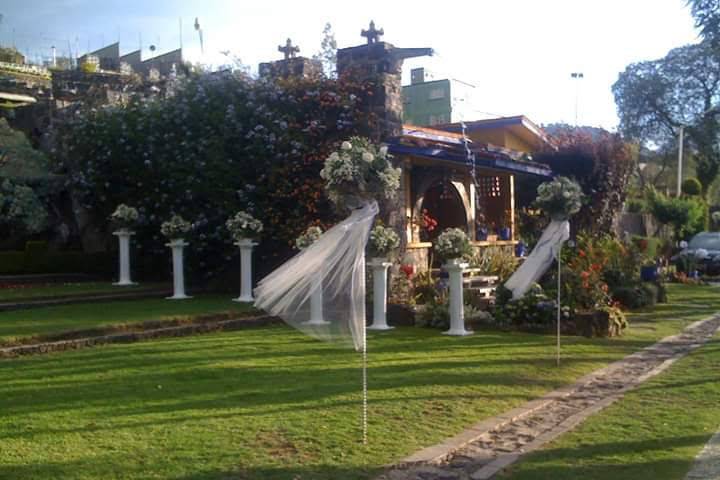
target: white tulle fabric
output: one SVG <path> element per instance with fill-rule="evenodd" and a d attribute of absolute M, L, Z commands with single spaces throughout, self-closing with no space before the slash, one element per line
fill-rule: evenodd
<path fill-rule="evenodd" d="M 506 282 L 504 286 L 513 292 L 513 299 L 518 299 L 525 295 L 532 284 L 536 282 L 547 270 L 557 256 L 564 242 L 568 240 L 570 235 L 570 226 L 567 220 L 561 221 L 553 220 L 547 227 L 536 245 L 530 254 L 518 269 Z"/>
<path fill-rule="evenodd" d="M 255 306 L 282 319 L 291 326 L 315 338 L 346 344 L 361 352 L 365 345 L 365 248 L 374 219 L 378 212 L 378 204 L 372 200 L 353 210 L 348 218 L 331 228 L 309 247 L 303 250 L 260 281 L 255 291 Z M 325 324 L 318 324 L 317 319 L 311 322 L 311 296 L 318 285 L 322 291 L 322 314 Z"/>

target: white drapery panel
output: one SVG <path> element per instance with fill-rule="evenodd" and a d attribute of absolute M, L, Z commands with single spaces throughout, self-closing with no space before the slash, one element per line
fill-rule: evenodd
<path fill-rule="evenodd" d="M 541 237 L 532 251 L 515 273 L 507 280 L 504 286 L 513 292 L 513 299 L 518 299 L 524 296 L 532 284 L 538 281 L 551 265 L 561 248 L 563 243 L 569 239 L 570 233 L 570 226 L 568 220 L 560 221 L 553 220 L 544 231 Z"/>
<path fill-rule="evenodd" d="M 282 319 L 291 326 L 315 338 L 351 345 L 358 351 L 362 351 L 365 340 L 365 248 L 374 219 L 378 212 L 378 204 L 371 200 L 352 212 L 349 217 L 326 232 L 315 242 L 260 281 L 255 291 L 255 306 Z M 316 288 L 322 289 L 322 316 L 325 322 L 321 324 L 311 316 L 311 298 Z"/>

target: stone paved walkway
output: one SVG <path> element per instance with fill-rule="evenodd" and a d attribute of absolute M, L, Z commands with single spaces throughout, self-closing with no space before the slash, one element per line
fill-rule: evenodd
<path fill-rule="evenodd" d="M 718 431 L 708 442 L 698 456 L 690 471 L 685 478 L 685 480 L 720 480 L 720 431 Z"/>
<path fill-rule="evenodd" d="M 540 447 L 579 424 L 589 416 L 603 409 L 620 398 L 624 393 L 661 372 L 694 349 L 709 341 L 720 326 L 720 316 L 690 324 L 681 334 L 666 338 L 651 346 L 584 377 L 571 386 L 555 391 L 518 409 L 480 423 L 460 434 L 440 444 L 420 451 L 385 472 L 375 480 L 487 480 L 525 454 Z M 687 477 L 693 480 L 719 477 Z M 717 457 L 719 447 L 716 442 L 714 452 Z"/>

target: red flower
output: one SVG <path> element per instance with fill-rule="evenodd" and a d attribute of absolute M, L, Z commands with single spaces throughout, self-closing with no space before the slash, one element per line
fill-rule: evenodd
<path fill-rule="evenodd" d="M 580 250 L 579 249 L 578 254 L 581 258 L 583 258 L 587 255 L 586 254 L 583 250 Z"/>
<path fill-rule="evenodd" d="M 400 270 L 405 274 L 408 279 L 412 278 L 412 277 L 414 273 L 414 265 L 410 264 L 405 264 L 400 266 Z"/>

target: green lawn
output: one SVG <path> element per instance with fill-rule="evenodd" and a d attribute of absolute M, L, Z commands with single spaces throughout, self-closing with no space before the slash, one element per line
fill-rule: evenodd
<path fill-rule="evenodd" d="M 124 300 L 120 301 L 69 305 L 21 310 L 0 313 L 0 345 L 16 343 L 21 339 L 41 335 L 55 334 L 68 331 L 123 324 L 139 323 L 145 321 L 169 319 L 173 317 L 228 312 L 244 313 L 253 309 L 249 305 L 233 302 L 231 294 L 215 295 L 200 295 L 192 299 L 177 301 L 162 299 Z"/>
<path fill-rule="evenodd" d="M 113 285 L 109 282 L 70 282 L 66 283 L 35 285 L 19 285 L 11 287 L 0 288 L 0 302 L 6 302 L 23 301 L 44 298 L 51 298 L 67 296 L 79 296 L 88 294 L 102 294 L 136 292 L 140 292 L 144 290 L 159 289 L 171 289 L 171 285 L 166 282 L 147 283 L 136 285 L 119 287 Z"/>
<path fill-rule="evenodd" d="M 686 320 L 704 317 L 720 304 L 719 288 L 678 286 L 672 289 L 673 299 L 682 299 L 683 307 L 664 307 L 655 321 L 645 314 L 635 320 L 633 329 L 622 339 L 604 339 L 564 338 L 562 368 L 554 367 L 554 338 L 550 336 L 484 331 L 470 337 L 450 338 L 428 329 L 400 328 L 387 333 L 370 335 L 370 445 L 365 449 L 360 442 L 360 355 L 311 339 L 283 326 L 122 345 L 0 361 L 0 479 L 108 479 L 253 479 L 348 480 L 369 478 L 379 467 L 454 434 L 478 420 L 506 411 L 682 328 Z"/>
<path fill-rule="evenodd" d="M 626 395 L 622 400 L 590 418 L 575 430 L 564 435 L 541 451 L 532 454 L 501 478 L 508 480 L 537 480 L 541 479 L 568 480 L 581 478 L 585 480 L 629 480 L 642 479 L 665 480 L 683 480 L 695 457 L 713 433 L 720 428 L 720 409 L 717 402 L 720 395 L 720 340 L 716 339 L 678 362 L 667 371 Z"/>

